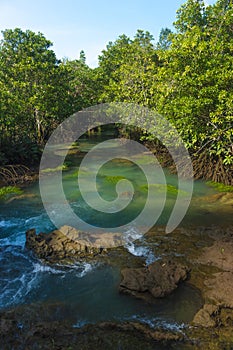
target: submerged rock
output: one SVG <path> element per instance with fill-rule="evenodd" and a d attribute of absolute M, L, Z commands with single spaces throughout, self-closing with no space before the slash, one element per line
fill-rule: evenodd
<path fill-rule="evenodd" d="M 188 277 L 189 269 L 185 266 L 180 265 L 168 260 L 164 261 L 157 261 L 151 264 L 147 267 L 139 268 L 128 268 L 121 271 L 123 279 L 120 284 L 119 290 L 120 292 L 132 295 L 138 298 L 149 299 L 151 295 L 155 298 L 161 298 L 166 296 L 173 292 L 178 286 L 181 282 L 185 281 Z"/>
<path fill-rule="evenodd" d="M 219 192 L 221 193 L 214 194 L 207 196 L 202 197 L 202 201 L 203 200 L 210 203 L 217 203 L 227 205 L 233 205 L 233 192 Z"/>

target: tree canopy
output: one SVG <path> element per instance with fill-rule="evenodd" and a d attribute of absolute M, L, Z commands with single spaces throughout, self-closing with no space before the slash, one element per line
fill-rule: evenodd
<path fill-rule="evenodd" d="M 0 47 L 0 116 L 1 120 L 0 153 L 0 161 L 7 163 L 14 161 L 16 145 L 32 144 L 41 147 L 57 124 L 72 113 L 97 103 L 118 101 L 133 102 L 150 108 L 165 116 L 175 126 L 185 143 L 192 157 L 196 176 L 232 184 L 233 146 L 232 136 L 233 132 L 233 5 L 231 0 L 217 0 L 214 5 L 206 6 L 204 0 L 188 0 L 178 9 L 173 31 L 168 28 L 162 28 L 157 44 L 149 31 L 138 30 L 133 38 L 123 35 L 119 36 L 114 42 L 110 42 L 100 55 L 98 68 L 91 68 L 87 65 L 84 51 L 80 51 L 80 56 L 75 60 L 64 59 L 60 62 L 51 48 L 52 43 L 40 33 L 18 29 L 4 31 Z M 151 141 L 150 130 L 145 137 Z"/>

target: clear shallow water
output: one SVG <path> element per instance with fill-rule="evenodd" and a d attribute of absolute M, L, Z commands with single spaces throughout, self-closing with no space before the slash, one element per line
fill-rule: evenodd
<path fill-rule="evenodd" d="M 168 327 L 182 327 L 183 323 L 190 321 L 202 302 L 199 293 L 195 290 L 188 286 L 184 286 L 167 298 L 162 300 L 158 300 L 152 305 L 118 294 L 118 287 L 120 280 L 120 272 L 118 268 L 94 263 L 85 263 L 72 266 L 45 266 L 24 249 L 25 239 L 25 231 L 31 228 L 35 228 L 37 232 L 48 232 L 54 229 L 53 224 L 48 217 L 44 209 L 41 201 L 38 182 L 26 187 L 24 192 L 25 197 L 0 204 L 0 308 L 34 302 L 59 302 L 67 304 L 77 327 L 83 324 L 103 320 L 140 320 L 149 324 L 162 324 Z M 112 217 L 101 215 L 90 209 L 81 197 L 77 182 L 77 167 L 65 172 L 63 178 L 63 186 L 67 197 L 73 209 L 86 220 L 92 224 L 114 227 L 138 215 L 145 202 L 146 195 L 145 186 L 145 176 L 132 164 L 116 160 L 105 165 L 97 178 L 97 186 L 99 193 L 107 200 L 113 200 L 116 196 L 114 176 L 126 177 L 135 185 L 135 202 L 122 214 Z M 202 196 L 216 193 L 213 189 L 206 186 L 202 181 L 194 183 L 194 202 L 191 206 L 182 224 L 191 225 L 202 225 L 220 223 L 219 218 L 203 209 L 198 211 L 195 200 Z M 150 263 L 159 258 L 153 254 L 138 231 L 132 228 L 129 238 L 139 239 L 143 240 L 140 246 L 136 245 L 129 239 L 126 247 L 131 254 L 144 257 L 146 263 Z M 175 193 L 168 193 L 165 207 L 156 225 L 166 225 L 176 198 Z M 83 150 L 88 151 L 98 140 L 94 139 L 92 143 L 83 139 L 80 143 Z M 175 175 L 171 175 L 165 172 L 168 185 L 177 187 L 177 179 Z M 226 223 L 230 218 L 228 213 L 224 216 L 221 212 L 221 219 Z M 160 187 L 154 205 L 158 204 L 161 198 Z M 55 213 L 59 208 L 59 203 L 52 203 Z M 77 166 L 81 159 L 77 156 Z"/>
<path fill-rule="evenodd" d="M 29 304 L 34 302 L 59 303 L 68 305 L 69 313 L 68 317 L 72 317 L 75 326 L 78 327 L 86 323 L 94 323 L 99 321 L 114 320 L 140 320 L 151 325 L 160 324 L 167 324 L 167 327 L 182 327 L 183 323 L 190 321 L 190 314 L 192 315 L 201 304 L 200 296 L 197 291 L 187 286 L 182 287 L 166 299 L 156 300 L 153 305 L 122 295 L 118 294 L 118 287 L 120 280 L 119 269 L 99 264 L 77 264 L 71 267 L 65 266 L 46 266 L 31 256 L 22 248 L 18 246 L 5 246 L 0 249 L 1 259 L 1 269 L 0 279 L 1 295 L 0 300 L 1 304 L 1 308 L 19 304 Z M 67 315 L 63 315 L 65 320 Z"/>

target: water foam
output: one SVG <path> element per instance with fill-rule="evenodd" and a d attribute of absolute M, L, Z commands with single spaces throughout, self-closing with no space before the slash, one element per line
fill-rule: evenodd
<path fill-rule="evenodd" d="M 183 330 L 188 326 L 184 323 L 179 323 L 172 321 L 162 319 L 158 317 L 155 318 L 143 317 L 139 315 L 132 315 L 134 316 L 124 318 L 123 320 L 126 321 L 136 321 L 147 325 L 152 328 L 162 328 L 162 329 L 174 332 L 178 332 L 183 333 Z"/>
<path fill-rule="evenodd" d="M 148 246 L 145 245 L 144 240 L 144 236 L 137 229 L 133 228 L 132 228 L 126 232 L 125 237 L 125 247 L 132 255 L 145 258 L 145 263 L 148 265 L 155 261 L 159 259 L 159 257 L 156 257 Z"/>
<path fill-rule="evenodd" d="M 45 279 L 48 275 L 56 275 L 60 278 L 64 278 L 70 274 L 74 274 L 78 278 L 82 278 L 95 268 L 97 264 L 85 263 L 79 263 L 67 265 L 56 265 L 52 266 L 46 265 L 31 256 L 20 246 L 4 246 L 0 247 L 1 257 L 0 255 L 1 266 L 0 287 L 1 291 L 0 298 L 0 308 L 2 308 L 25 302 L 32 292 L 34 292 Z"/>

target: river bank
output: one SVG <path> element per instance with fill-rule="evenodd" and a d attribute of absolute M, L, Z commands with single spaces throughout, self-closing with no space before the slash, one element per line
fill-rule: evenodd
<path fill-rule="evenodd" d="M 192 161 L 193 171 L 193 179 L 206 181 L 211 185 L 216 187 L 222 191 L 233 191 L 233 170 L 232 166 L 225 167 L 220 160 L 212 158 L 205 153 L 195 154 L 189 154 Z M 95 128 L 83 135 L 78 141 L 71 145 L 67 145 L 63 144 L 56 156 L 60 156 L 65 151 L 67 155 L 65 163 L 61 165 L 63 171 L 68 170 L 74 166 L 77 166 L 77 161 L 83 158 L 90 149 L 90 146 L 100 141 L 106 140 L 110 138 L 117 138 L 121 139 L 121 134 L 117 127 L 110 124 L 105 130 L 96 132 Z M 40 159 L 38 159 L 36 163 L 32 165 L 30 163 L 24 164 L 16 164 L 0 166 L 0 187 L 7 185 L 14 185 L 18 184 L 25 185 L 33 181 L 39 180 L 39 173 Z M 161 166 L 170 172 L 175 174 L 177 170 L 176 165 L 170 153 L 164 146 L 160 145 L 156 142 L 140 141 L 149 151 L 153 153 L 158 160 Z M 183 167 L 182 174 L 185 178 L 190 173 L 190 169 Z M 51 164 L 51 168 L 47 171 L 57 171 Z M 128 139 L 129 135 L 122 135 Z M 68 153 L 66 147 L 69 147 Z M 140 138 L 138 134 L 136 138 Z"/>

